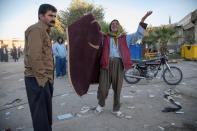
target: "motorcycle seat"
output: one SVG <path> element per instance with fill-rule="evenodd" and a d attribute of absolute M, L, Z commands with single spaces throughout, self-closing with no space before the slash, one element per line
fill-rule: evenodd
<path fill-rule="evenodd" d="M 153 59 L 151 60 L 132 60 L 133 64 L 141 64 L 139 65 L 143 64 L 141 65 L 151 62 L 155 62 L 159 60 L 160 59 Z"/>

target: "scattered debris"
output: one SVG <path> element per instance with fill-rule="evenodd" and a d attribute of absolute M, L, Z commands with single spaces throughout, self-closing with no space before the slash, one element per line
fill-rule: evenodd
<path fill-rule="evenodd" d="M 57 117 L 59 120 L 68 119 L 73 117 L 74 116 L 70 113 L 62 115 L 60 115 Z"/>
<path fill-rule="evenodd" d="M 19 127 L 15 129 L 17 130 L 21 130 L 25 129 L 24 125 L 23 127 Z"/>
<path fill-rule="evenodd" d="M 14 106 L 11 104 L 5 105 L 6 108 L 9 108 Z"/>
<path fill-rule="evenodd" d="M 84 106 L 80 109 L 83 110 L 90 109 L 90 107 L 88 106 Z"/>
<path fill-rule="evenodd" d="M 172 99 L 171 95 L 164 95 L 164 99 L 165 97 L 164 101 L 165 100 L 176 106 L 175 108 L 173 107 L 166 107 L 161 111 L 164 112 L 176 112 L 180 110 L 181 108 L 182 110 L 182 107 L 180 103 L 179 102 L 175 102 L 173 98 Z"/>
<path fill-rule="evenodd" d="M 6 112 L 5 115 L 6 115 L 5 119 L 8 120 L 10 117 L 11 112 L 10 114 L 10 112 Z"/>
<path fill-rule="evenodd" d="M 97 93 L 95 92 L 90 92 L 86 94 L 90 95 L 97 95 Z"/>
<path fill-rule="evenodd" d="M 89 109 L 95 111 L 97 107 L 98 106 L 93 106 Z"/>
<path fill-rule="evenodd" d="M 67 92 L 66 94 L 61 95 L 61 97 L 68 96 Z"/>
<path fill-rule="evenodd" d="M 129 86 L 132 88 L 134 88 L 134 86 Z"/>
<path fill-rule="evenodd" d="M 9 103 L 5 104 L 6 105 L 11 105 L 15 103 L 19 103 L 23 100 L 18 98 Z"/>
<path fill-rule="evenodd" d="M 82 115 L 77 113 L 76 116 L 77 117 L 82 117 Z"/>
<path fill-rule="evenodd" d="M 161 129 L 162 130 L 166 130 L 162 127 L 160 126 L 157 127 Z"/>
<path fill-rule="evenodd" d="M 130 109 L 134 109 L 136 107 L 134 106 L 130 106 L 126 108 Z"/>
<path fill-rule="evenodd" d="M 6 112 L 6 114 L 5 112 L 6 116 L 10 115 L 10 112 Z"/>
<path fill-rule="evenodd" d="M 85 113 L 89 111 L 90 109 L 91 108 L 87 106 L 83 106 L 81 109 L 80 113 L 84 114 Z"/>
<path fill-rule="evenodd" d="M 180 84 L 185 85 L 187 84 L 183 82 Z"/>
<path fill-rule="evenodd" d="M 136 93 L 137 92 L 133 90 L 129 91 L 132 93 Z"/>
<path fill-rule="evenodd" d="M 125 116 L 126 119 L 131 119 L 133 117 L 131 116 Z"/>
<path fill-rule="evenodd" d="M 180 102 L 175 101 L 174 103 L 178 105 L 181 105 Z"/>
<path fill-rule="evenodd" d="M 133 98 L 133 96 L 123 96 L 123 98 Z"/>
<path fill-rule="evenodd" d="M 182 95 L 178 94 L 180 95 L 177 94 L 175 95 L 173 95 L 173 97 L 178 98 L 182 98 Z"/>
<path fill-rule="evenodd" d="M 171 125 L 175 125 L 175 123 L 171 123 Z"/>
<path fill-rule="evenodd" d="M 177 111 L 176 114 L 183 114 L 185 113 L 181 111 Z"/>
<path fill-rule="evenodd" d="M 150 98 L 154 98 L 155 96 L 151 94 L 149 96 Z"/>
<path fill-rule="evenodd" d="M 81 111 L 79 112 L 83 114 L 89 111 L 89 109 L 84 110 Z"/>
<path fill-rule="evenodd" d="M 19 110 L 24 109 L 24 106 L 18 106 L 17 110 L 18 109 Z"/>
<path fill-rule="evenodd" d="M 20 79 L 18 80 L 19 82 L 24 81 L 24 79 Z"/>

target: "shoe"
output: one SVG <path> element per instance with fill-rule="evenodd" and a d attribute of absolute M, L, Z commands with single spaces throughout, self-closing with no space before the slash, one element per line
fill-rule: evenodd
<path fill-rule="evenodd" d="M 95 110 L 96 113 L 100 113 L 104 111 L 103 107 L 102 107 L 99 105 L 98 105 Z"/>
<path fill-rule="evenodd" d="M 117 117 L 121 118 L 125 116 L 124 115 L 121 111 L 112 111 L 112 115 L 113 114 Z"/>

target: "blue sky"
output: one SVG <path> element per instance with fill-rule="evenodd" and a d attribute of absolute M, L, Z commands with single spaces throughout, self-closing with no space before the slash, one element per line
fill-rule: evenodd
<path fill-rule="evenodd" d="M 105 21 L 109 22 L 114 19 L 118 19 L 123 27 L 130 33 L 135 32 L 137 27 L 140 20 L 143 16 L 148 10 L 152 10 L 153 13 L 145 22 L 152 26 L 156 26 L 168 24 L 170 15 L 172 23 L 178 22 L 185 16 L 189 13 L 197 9 L 197 0 L 87 0 L 88 2 L 92 2 L 97 5 L 101 5 L 104 9 L 105 15 Z M 24 39 L 24 32 L 28 26 L 32 25 L 38 21 L 37 15 L 38 9 L 40 4 L 47 3 L 54 5 L 58 10 L 63 10 L 67 8 L 72 0 L 0 0 L 0 38 L 17 38 Z"/>

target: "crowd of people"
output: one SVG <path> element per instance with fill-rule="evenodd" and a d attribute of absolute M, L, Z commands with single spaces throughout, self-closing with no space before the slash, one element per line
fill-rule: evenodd
<path fill-rule="evenodd" d="M 20 46 L 17 48 L 16 47 L 13 43 L 13 49 L 12 47 L 9 51 L 8 49 L 8 45 L 4 44 L 2 44 L 0 50 L 0 61 L 3 62 L 8 62 L 9 61 L 9 57 L 13 57 L 12 58 L 16 63 L 18 61 L 20 57 L 23 53 L 23 52 Z"/>

